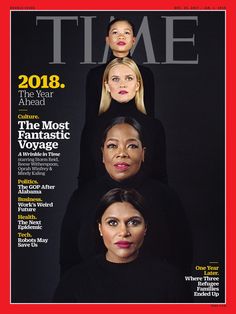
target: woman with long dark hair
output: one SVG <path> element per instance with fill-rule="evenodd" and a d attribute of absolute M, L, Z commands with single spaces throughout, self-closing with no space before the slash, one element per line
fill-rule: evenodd
<path fill-rule="evenodd" d="M 97 225 L 96 229 L 100 234 L 105 252 L 93 257 L 74 267 L 65 274 L 57 287 L 54 298 L 54 302 L 73 303 L 172 303 L 189 302 L 188 293 L 184 281 L 184 276 L 172 266 L 165 262 L 156 259 L 140 256 L 140 251 L 145 244 L 145 237 L 152 220 L 147 219 L 148 211 L 145 207 L 144 199 L 138 192 L 132 189 L 130 190 L 117 188 L 107 192 L 100 201 L 95 214 Z"/>

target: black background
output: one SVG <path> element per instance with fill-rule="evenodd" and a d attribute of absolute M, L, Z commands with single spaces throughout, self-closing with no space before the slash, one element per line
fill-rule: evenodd
<path fill-rule="evenodd" d="M 111 16 L 128 18 L 132 20 L 138 29 L 143 17 L 148 17 L 156 61 L 165 63 L 165 20 L 160 16 L 198 16 L 198 26 L 193 22 L 176 22 L 174 36 L 179 37 L 190 37 L 195 33 L 196 47 L 189 44 L 176 44 L 175 58 L 188 60 L 199 55 L 199 63 L 190 65 L 147 64 L 154 74 L 156 99 L 155 112 L 165 127 L 167 143 L 167 160 L 169 183 L 178 193 L 185 207 L 194 235 L 194 252 L 193 275 L 195 265 L 208 265 L 210 261 L 219 262 L 223 274 L 224 257 L 225 161 L 225 19 L 224 12 L 170 11 L 111 12 L 107 11 L 93 12 L 73 11 L 69 12 L 20 11 L 11 13 L 11 28 L 12 106 L 11 110 L 12 126 L 12 235 L 11 254 L 12 302 L 50 302 L 59 278 L 59 243 L 60 225 L 71 193 L 76 188 L 79 163 L 80 136 L 84 124 L 85 106 L 85 83 L 88 69 L 99 64 L 88 65 L 80 63 L 84 61 L 84 20 L 79 17 L 78 28 L 75 21 L 62 22 L 62 59 L 66 64 L 49 64 L 52 59 L 52 21 L 39 21 L 36 27 L 36 16 L 97 16 L 93 21 L 93 61 L 98 63 L 102 61 L 105 44 L 104 40 L 106 27 Z M 39 235 L 49 238 L 48 245 L 37 248 L 17 248 L 17 227 L 16 223 L 17 211 L 17 153 L 19 148 L 17 141 L 18 87 L 20 74 L 32 75 L 55 74 L 60 75 L 60 81 L 66 84 L 65 89 L 55 90 L 55 95 L 44 107 L 34 106 L 28 107 L 28 114 L 39 114 L 41 119 L 61 122 L 70 121 L 71 140 L 60 142 L 60 167 L 44 178 L 39 177 L 40 183 L 57 185 L 55 190 L 44 193 L 48 201 L 54 201 L 54 208 L 37 210 L 37 215 L 42 221 L 44 229 Z M 136 62 L 141 64 L 147 61 L 142 38 L 134 51 L 133 57 Z M 194 302 L 222 302 L 224 298 L 218 299 L 195 298 Z"/>

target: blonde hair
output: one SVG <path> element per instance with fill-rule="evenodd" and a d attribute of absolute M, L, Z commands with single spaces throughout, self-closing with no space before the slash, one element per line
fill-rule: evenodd
<path fill-rule="evenodd" d="M 107 90 L 105 84 L 108 83 L 108 78 L 110 70 L 115 66 L 120 64 L 128 66 L 131 70 L 133 70 L 139 83 L 139 88 L 135 95 L 135 104 L 137 109 L 141 112 L 147 115 L 146 110 L 144 103 L 144 93 L 143 82 L 141 74 L 137 65 L 133 60 L 127 57 L 123 57 L 125 58 L 116 58 L 111 61 L 106 67 L 103 75 L 102 86 L 102 91 L 100 104 L 99 109 L 99 115 L 105 112 L 109 109 L 110 105 L 112 99 L 110 94 Z"/>

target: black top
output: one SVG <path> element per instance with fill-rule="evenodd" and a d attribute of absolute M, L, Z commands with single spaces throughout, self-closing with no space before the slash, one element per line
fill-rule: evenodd
<path fill-rule="evenodd" d="M 138 257 L 137 259 L 129 263 L 114 263 L 107 261 L 103 255 L 99 255 L 73 268 L 67 272 L 60 282 L 56 290 L 53 301 L 59 303 L 184 303 L 189 302 L 189 295 L 184 279 L 177 270 L 166 263 L 156 260 Z"/>
<path fill-rule="evenodd" d="M 134 188 L 143 196 L 146 202 L 145 213 L 145 217 L 148 221 L 148 229 L 141 249 L 140 254 L 144 256 L 158 257 L 176 265 L 180 268 L 187 274 L 190 268 L 192 259 L 192 245 L 191 234 L 185 212 L 179 199 L 175 192 L 166 185 L 149 178 L 141 170 L 135 177 L 119 182 L 115 181 L 108 175 L 96 179 L 75 191 L 71 198 L 63 220 L 61 232 L 60 253 L 61 274 L 74 265 L 93 256 L 104 250 L 104 245 L 98 232 L 98 228 L 95 222 L 96 212 L 99 201 L 103 195 L 113 188 Z"/>
<path fill-rule="evenodd" d="M 107 63 L 91 69 L 88 73 L 86 81 L 86 123 L 91 122 L 98 116 L 100 100 L 101 99 L 102 83 L 103 74 L 108 63 L 116 58 L 113 54 L 111 58 Z M 143 79 L 144 85 L 144 101 L 147 113 L 151 117 L 155 117 L 155 101 L 154 97 L 155 91 L 154 77 L 152 71 L 148 68 L 144 66 L 138 65 L 140 71 Z M 131 58 L 130 54 L 128 57 Z"/>
<path fill-rule="evenodd" d="M 120 103 L 114 100 L 111 101 L 110 107 L 106 112 L 102 114 L 91 123 L 86 123 L 81 135 L 80 154 L 80 168 L 78 180 L 79 180 L 79 185 L 85 183 L 98 176 L 104 175 L 105 169 L 102 160 L 101 144 L 104 131 L 114 117 L 122 116 L 131 117 L 135 119 L 141 124 L 144 138 L 144 143 L 146 147 L 144 164 L 145 170 L 150 177 L 162 181 L 163 183 L 167 183 L 166 155 L 166 149 L 165 132 L 162 123 L 157 119 L 151 118 L 137 110 L 134 99 L 126 103 Z"/>

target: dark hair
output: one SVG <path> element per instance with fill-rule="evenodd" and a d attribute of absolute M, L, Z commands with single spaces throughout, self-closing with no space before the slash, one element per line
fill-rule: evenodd
<path fill-rule="evenodd" d="M 135 35 L 135 27 L 133 23 L 129 20 L 126 18 L 117 18 L 113 19 L 109 24 L 108 23 L 106 35 L 108 36 L 112 25 L 117 22 L 124 21 L 128 23 L 131 27 L 133 32 L 134 37 Z"/>
<path fill-rule="evenodd" d="M 145 217 L 145 202 L 143 196 L 134 189 L 130 189 L 114 188 L 106 193 L 100 200 L 96 214 L 96 220 L 97 222 L 101 222 L 101 220 L 102 216 L 107 208 L 114 203 L 120 203 L 125 202 L 129 203 L 137 210 L 141 213 L 146 223 L 147 223 L 147 221 Z"/>
<path fill-rule="evenodd" d="M 118 117 L 117 117 L 111 120 L 110 123 L 106 128 L 103 134 L 101 146 L 103 147 L 106 140 L 107 134 L 111 128 L 115 126 L 115 125 L 124 124 L 128 124 L 132 126 L 138 133 L 139 134 L 139 138 L 142 144 L 142 146 L 146 146 L 144 144 L 144 140 L 143 136 L 142 127 L 140 123 L 135 119 L 131 117 L 127 117 L 122 116 Z"/>

